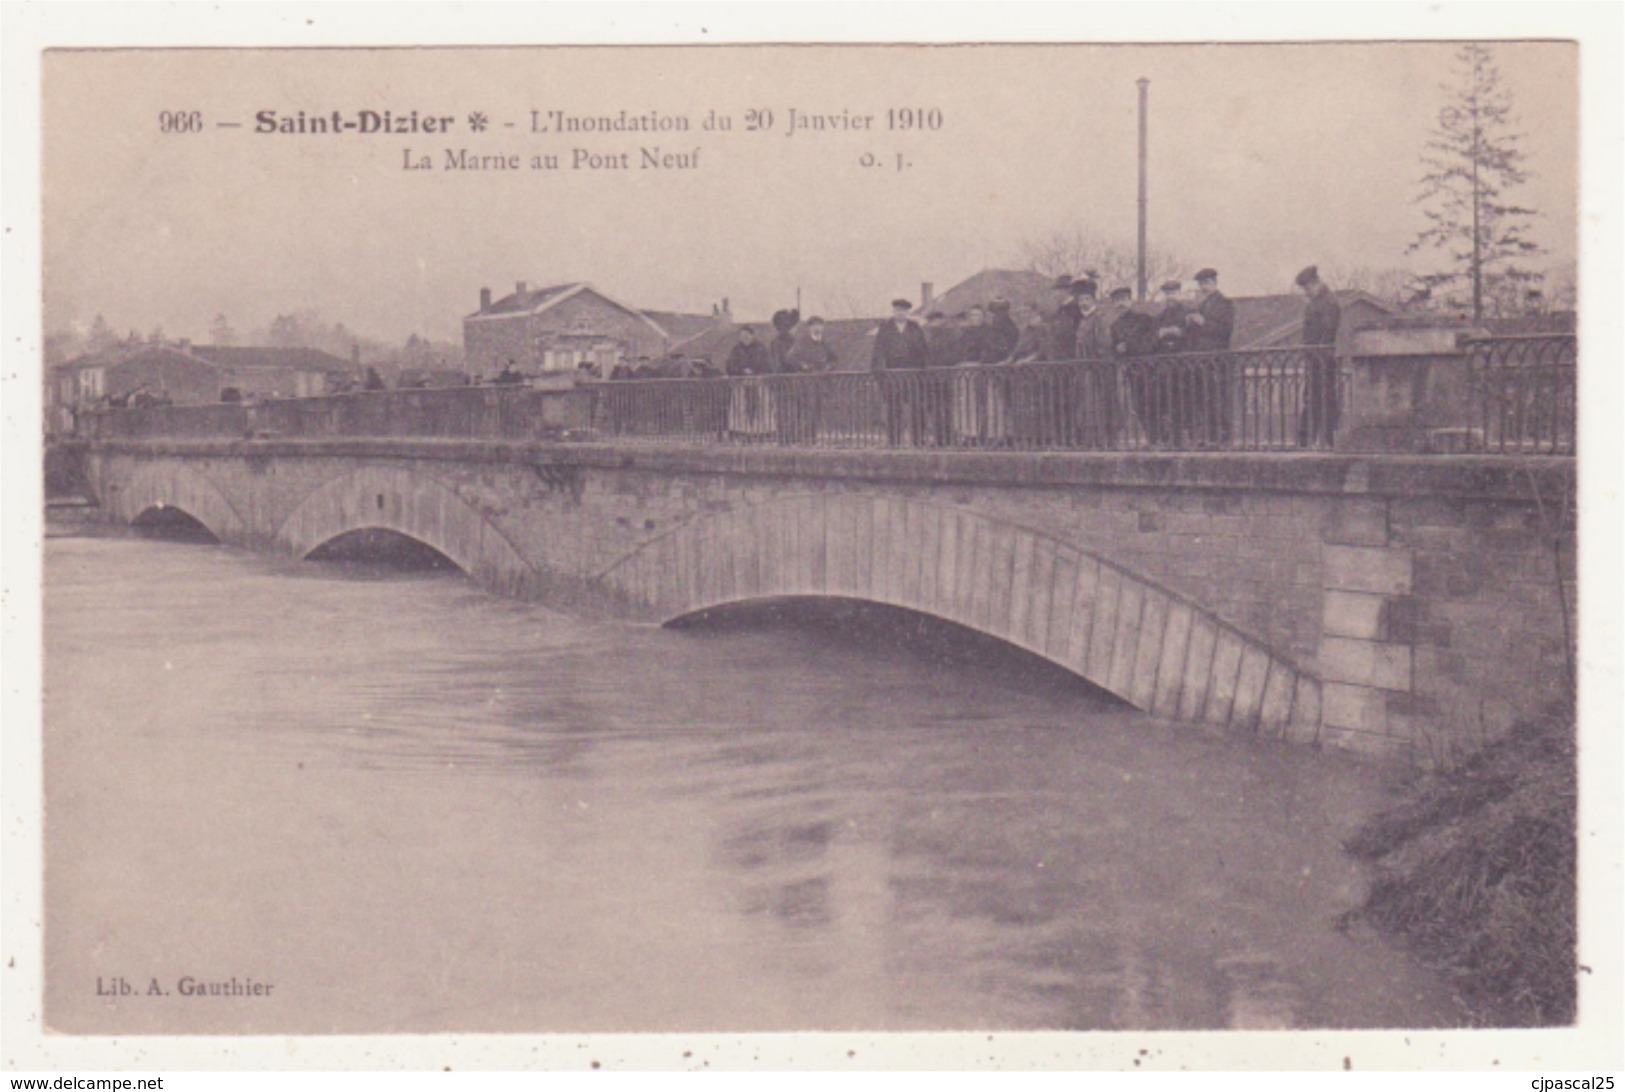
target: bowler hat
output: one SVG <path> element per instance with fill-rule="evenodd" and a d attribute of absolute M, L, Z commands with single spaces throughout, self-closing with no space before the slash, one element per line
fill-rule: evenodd
<path fill-rule="evenodd" d="M 1295 279 L 1296 286 L 1305 287 L 1319 281 L 1318 266 L 1312 265 L 1305 268 L 1298 273 Z"/>
<path fill-rule="evenodd" d="M 1197 282 L 1210 281 L 1216 281 L 1218 278 L 1218 272 L 1214 269 L 1210 267 L 1201 270 L 1196 273 L 1194 278 Z"/>
<path fill-rule="evenodd" d="M 1111 291 L 1109 298 L 1113 300 L 1126 299 L 1132 298 L 1133 293 L 1131 289 L 1125 286 L 1120 286 Z"/>
<path fill-rule="evenodd" d="M 911 300 L 900 298 L 896 298 L 891 301 L 892 308 L 898 310 L 913 310 L 913 304 Z"/>

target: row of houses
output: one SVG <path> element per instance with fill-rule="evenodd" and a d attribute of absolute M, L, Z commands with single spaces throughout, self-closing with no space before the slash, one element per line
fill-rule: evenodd
<path fill-rule="evenodd" d="M 723 362 L 741 329 L 726 298 L 705 314 L 644 309 L 582 281 L 534 287 L 519 281 L 512 292 L 500 298 L 481 288 L 478 310 L 463 317 L 466 375 L 488 379 L 510 366 L 527 375 L 568 374 L 587 364 L 605 376 L 618 364 L 677 355 Z M 214 402 L 230 387 L 249 398 L 305 397 L 358 386 L 362 367 L 357 353 L 348 361 L 317 349 L 199 345 L 181 341 L 166 344 L 122 346 L 63 364 L 53 371 L 50 402 L 58 410 L 119 400 L 142 388 L 178 403 Z M 938 310 L 951 315 L 998 298 L 1046 311 L 1055 304 L 1051 278 L 1031 271 L 987 269 L 937 295 L 929 282 L 921 284 L 917 314 Z M 1241 350 L 1288 346 L 1300 343 L 1304 301 L 1297 295 L 1237 296 L 1232 347 Z M 867 370 L 875 331 L 884 318 L 829 319 L 825 336 L 845 370 Z M 1355 330 L 1398 320 L 1398 308 L 1362 291 L 1338 291 L 1343 312 L 1338 348 L 1345 353 Z M 771 336 L 766 319 L 751 324 Z M 436 382 L 467 378 L 440 376 Z"/>
<path fill-rule="evenodd" d="M 320 350 L 307 348 L 195 345 L 185 339 L 173 342 L 116 345 L 52 368 L 47 395 L 47 413 L 52 430 L 71 428 L 71 411 L 97 405 L 118 404 L 143 391 L 182 404 L 217 402 L 230 389 L 246 400 L 316 396 L 356 386 L 362 371 L 355 353 L 349 361 Z"/>
<path fill-rule="evenodd" d="M 480 309 L 464 318 L 465 358 L 474 374 L 493 374 L 511 363 L 523 373 L 569 372 L 584 363 L 595 365 L 605 374 L 617 363 L 643 358 L 659 359 L 675 353 L 722 363 L 738 336 L 739 326 L 725 301 L 709 315 L 648 311 L 618 299 L 583 281 L 532 289 L 520 281 L 514 293 L 494 301 L 488 289 L 481 292 Z M 1047 311 L 1055 305 L 1052 278 L 1030 271 L 989 269 L 978 273 L 936 296 L 930 283 L 922 283 L 918 315 L 937 309 L 951 315 L 999 298 Z M 1298 344 L 1301 337 L 1303 299 L 1296 295 L 1237 297 L 1233 348 L 1256 349 Z M 874 332 L 885 317 L 827 320 L 825 336 L 845 369 L 867 370 Z M 1366 292 L 1338 292 L 1344 315 L 1340 343 L 1357 329 L 1391 320 L 1397 309 Z M 766 319 L 751 324 L 771 337 Z"/>

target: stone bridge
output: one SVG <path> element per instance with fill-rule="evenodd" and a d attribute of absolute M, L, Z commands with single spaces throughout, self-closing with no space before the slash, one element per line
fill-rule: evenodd
<path fill-rule="evenodd" d="M 86 453 L 87 476 L 105 513 L 128 523 L 152 508 L 181 508 L 229 545 L 302 557 L 348 531 L 383 527 L 429 544 L 490 590 L 581 611 L 662 623 L 718 605 L 781 597 L 842 597 L 903 607 L 988 633 L 1057 663 L 1152 715 L 1271 737 L 1434 758 L 1473 745 L 1568 694 L 1574 551 L 1572 460 L 1486 456 L 1025 453 L 704 448 L 475 440 L 97 440 Z"/>

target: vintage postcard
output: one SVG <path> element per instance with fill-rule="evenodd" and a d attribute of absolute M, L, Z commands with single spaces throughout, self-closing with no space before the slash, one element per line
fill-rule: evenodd
<path fill-rule="evenodd" d="M 1599 1012 L 1581 963 L 1617 993 L 1617 926 L 1579 913 L 1576 759 L 1581 623 L 1600 600 L 1578 568 L 1581 339 L 1581 43 L 1489 33 L 1446 40 L 631 44 L 51 46 L 40 50 L 38 427 L 43 438 L 40 1025 L 53 1050 L 106 1037 L 882 1033 L 1309 1033 L 1575 1028 Z M 1281 1064 L 1335 1065 L 1306 1046 Z"/>

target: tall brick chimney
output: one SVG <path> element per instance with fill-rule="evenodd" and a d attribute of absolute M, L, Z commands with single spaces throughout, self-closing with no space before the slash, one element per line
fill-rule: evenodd
<path fill-rule="evenodd" d="M 934 287 L 933 282 L 925 281 L 921 283 L 921 299 L 920 310 L 928 313 L 934 300 Z"/>
<path fill-rule="evenodd" d="M 481 287 L 479 294 L 480 303 L 479 308 L 480 313 L 485 313 L 490 310 L 492 299 L 491 289 L 488 287 Z"/>
<path fill-rule="evenodd" d="M 353 366 L 359 369 L 361 361 L 359 342 L 352 342 L 351 351 L 351 360 Z"/>
<path fill-rule="evenodd" d="M 523 296 L 526 292 L 528 287 L 527 282 L 523 280 L 516 281 L 516 294 Z"/>

